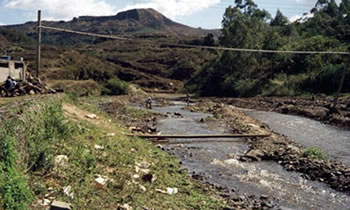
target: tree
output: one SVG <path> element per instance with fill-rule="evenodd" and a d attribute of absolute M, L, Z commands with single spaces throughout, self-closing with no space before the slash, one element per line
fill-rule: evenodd
<path fill-rule="evenodd" d="M 204 38 L 204 45 L 207 46 L 213 46 L 215 45 L 215 41 L 214 36 L 212 33 L 208 33 Z"/>
<path fill-rule="evenodd" d="M 288 18 L 284 16 L 280 10 L 278 9 L 276 13 L 276 16 L 275 17 L 270 23 L 271 26 L 279 26 L 281 27 L 287 25 L 289 22 Z"/>

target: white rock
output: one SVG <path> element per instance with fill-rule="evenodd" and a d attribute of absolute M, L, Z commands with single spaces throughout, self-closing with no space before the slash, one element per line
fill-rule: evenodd
<path fill-rule="evenodd" d="M 144 186 L 140 184 L 139 186 L 142 191 L 145 192 L 147 191 L 146 187 L 144 187 Z"/>
<path fill-rule="evenodd" d="M 51 209 L 55 209 L 66 210 L 70 210 L 72 209 L 72 205 L 69 203 L 62 202 L 60 201 L 56 201 L 56 200 L 52 202 L 50 210 Z"/>
<path fill-rule="evenodd" d="M 115 133 L 109 133 L 108 132 L 107 137 L 114 137 L 115 135 Z"/>
<path fill-rule="evenodd" d="M 51 202 L 49 199 L 44 199 L 42 200 L 38 200 L 37 203 L 42 206 L 49 206 Z"/>
<path fill-rule="evenodd" d="M 132 176 L 134 177 L 132 178 L 136 179 L 140 178 L 140 175 L 136 174 Z"/>
<path fill-rule="evenodd" d="M 129 204 L 125 204 L 123 205 L 119 208 L 126 210 L 132 210 L 133 209 Z"/>
<path fill-rule="evenodd" d="M 64 167 L 68 165 L 68 160 L 69 160 L 67 156 L 65 155 L 59 155 L 55 157 L 55 165 L 53 166 L 58 167 Z"/>
<path fill-rule="evenodd" d="M 46 206 L 50 205 L 51 201 L 47 199 L 44 199 L 42 204 L 45 206 Z"/>
<path fill-rule="evenodd" d="M 95 144 L 94 147 L 95 149 L 99 150 L 103 150 L 104 148 L 104 146 L 99 145 Z"/>
<path fill-rule="evenodd" d="M 145 174 L 149 174 L 150 173 L 150 169 L 140 169 L 138 170 Z"/>
<path fill-rule="evenodd" d="M 74 199 L 74 193 L 72 191 L 72 187 L 71 186 L 67 186 L 63 188 L 63 190 L 64 194 L 73 199 Z"/>
<path fill-rule="evenodd" d="M 92 119 L 97 119 L 97 115 L 93 114 L 88 114 L 84 116 L 87 118 Z"/>
<path fill-rule="evenodd" d="M 151 164 L 145 161 L 141 161 L 143 162 L 136 162 L 136 165 L 140 167 L 141 168 L 147 169 L 148 168 L 152 165 Z"/>
<path fill-rule="evenodd" d="M 235 159 L 230 159 L 223 161 L 227 164 L 232 165 L 240 165 L 239 161 Z"/>
<path fill-rule="evenodd" d="M 172 195 L 173 195 L 178 193 L 178 189 L 176 188 L 167 188 L 167 194 Z"/>
<path fill-rule="evenodd" d="M 109 179 L 109 178 L 105 176 L 97 175 L 97 178 L 95 180 L 98 184 L 103 185 L 105 185 Z"/>
<path fill-rule="evenodd" d="M 259 128 L 259 126 L 251 123 L 252 124 L 246 124 L 249 126 L 255 128 Z"/>

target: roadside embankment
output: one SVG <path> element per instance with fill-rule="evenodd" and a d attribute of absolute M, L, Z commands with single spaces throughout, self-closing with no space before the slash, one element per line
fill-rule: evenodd
<path fill-rule="evenodd" d="M 110 117 L 93 106 L 99 99 L 95 98 L 79 99 L 72 100 L 62 95 L 52 96 L 38 97 L 22 102 L 14 100 L 0 108 L 5 110 L 6 116 L 2 116 L 0 130 L 1 139 L 0 144 L 0 208 L 7 209 L 48 209 L 51 204 L 56 201 L 66 202 L 76 209 L 212 209 L 222 209 L 227 205 L 218 195 L 216 191 L 190 179 L 177 160 L 145 140 L 125 136 L 128 131 L 121 121 Z M 133 113 L 138 116 L 143 116 L 143 112 L 139 113 L 127 107 L 124 111 Z"/>

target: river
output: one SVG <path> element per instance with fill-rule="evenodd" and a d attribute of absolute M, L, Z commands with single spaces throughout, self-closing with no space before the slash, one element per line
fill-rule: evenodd
<path fill-rule="evenodd" d="M 348 195 L 334 191 L 323 183 L 308 180 L 303 178 L 302 174 L 284 170 L 280 165 L 272 161 L 250 162 L 242 162 L 237 159 L 248 150 L 248 144 L 242 139 L 227 140 L 213 139 L 210 141 L 199 142 L 199 139 L 173 139 L 164 146 L 175 154 L 181 161 L 183 165 L 190 173 L 201 174 L 205 180 L 218 186 L 227 187 L 232 195 L 255 195 L 257 196 L 266 195 L 275 199 L 274 203 L 282 209 L 349 209 L 350 205 L 350 198 Z M 199 119 L 210 116 L 209 114 L 188 112 L 182 109 L 183 103 L 174 103 L 177 105 L 166 107 L 155 107 L 152 111 L 160 113 L 167 114 L 167 118 L 160 120 L 158 128 L 163 134 L 202 134 L 225 133 L 226 129 L 225 125 L 218 126 L 214 131 L 204 123 L 200 123 Z M 288 120 L 283 120 L 279 115 L 275 115 L 268 113 L 249 111 L 248 114 L 261 120 L 268 124 L 277 131 L 296 139 L 298 143 L 305 135 L 311 137 L 313 132 L 319 134 L 320 137 L 324 135 L 317 133 L 324 130 L 323 124 L 312 123 L 307 120 L 303 123 L 297 120 L 293 123 Z M 339 130 L 333 131 L 330 126 L 327 131 L 329 139 L 334 139 L 332 135 L 339 136 Z M 340 156 L 335 156 L 341 159 L 344 155 L 346 151 L 342 147 Z M 335 155 L 337 154 L 338 146 L 331 145 L 333 150 Z M 305 146 L 310 146 L 314 143 L 305 140 Z M 316 146 L 322 146 L 319 140 L 313 139 L 312 141 L 320 143 Z M 294 132 L 288 127 L 283 126 L 288 125 L 295 128 Z M 180 113 L 182 117 L 172 114 L 175 113 Z M 276 122 L 275 126 L 269 122 Z M 305 124 L 311 127 L 306 128 Z M 287 130 L 289 133 L 282 133 Z M 349 135 L 345 131 L 344 135 Z M 317 130 L 311 130 L 316 127 Z"/>

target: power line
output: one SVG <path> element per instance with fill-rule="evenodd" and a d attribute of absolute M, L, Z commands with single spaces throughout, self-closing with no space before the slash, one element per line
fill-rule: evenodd
<path fill-rule="evenodd" d="M 166 46 L 175 47 L 191 48 L 210 49 L 228 51 L 244 52 L 259 53 L 273 53 L 294 54 L 331 54 L 346 55 L 350 55 L 350 53 L 348 52 L 326 51 L 292 51 L 272 50 L 256 49 L 234 48 L 221 47 L 203 46 L 190 45 L 180 44 L 169 44 Z M 111 35 L 107 35 L 92 33 L 76 31 L 58 28 L 39 25 L 38 28 L 39 28 L 58 31 L 63 32 L 96 37 L 112 39 L 121 40 L 134 40 L 136 39 L 127 38 Z"/>
<path fill-rule="evenodd" d="M 254 49 L 234 48 L 221 47 L 201 46 L 192 45 L 178 44 L 170 44 L 167 46 L 174 47 L 192 48 L 209 49 L 219 50 L 228 51 L 244 52 L 259 53 L 273 53 L 292 54 L 331 54 L 346 55 L 350 55 L 350 53 L 349 52 L 333 51 L 290 51 L 274 50 Z"/>
<path fill-rule="evenodd" d="M 121 40 L 128 40 L 128 38 L 121 37 L 112 35 L 106 35 L 93 33 L 85 32 L 76 31 L 64 29 L 52 27 L 46 26 L 40 25 L 42 26 L 38 26 L 38 28 L 46 29 L 51 30 L 63 32 L 72 33 L 82 35 L 97 37 L 102 38 L 114 39 Z"/>

